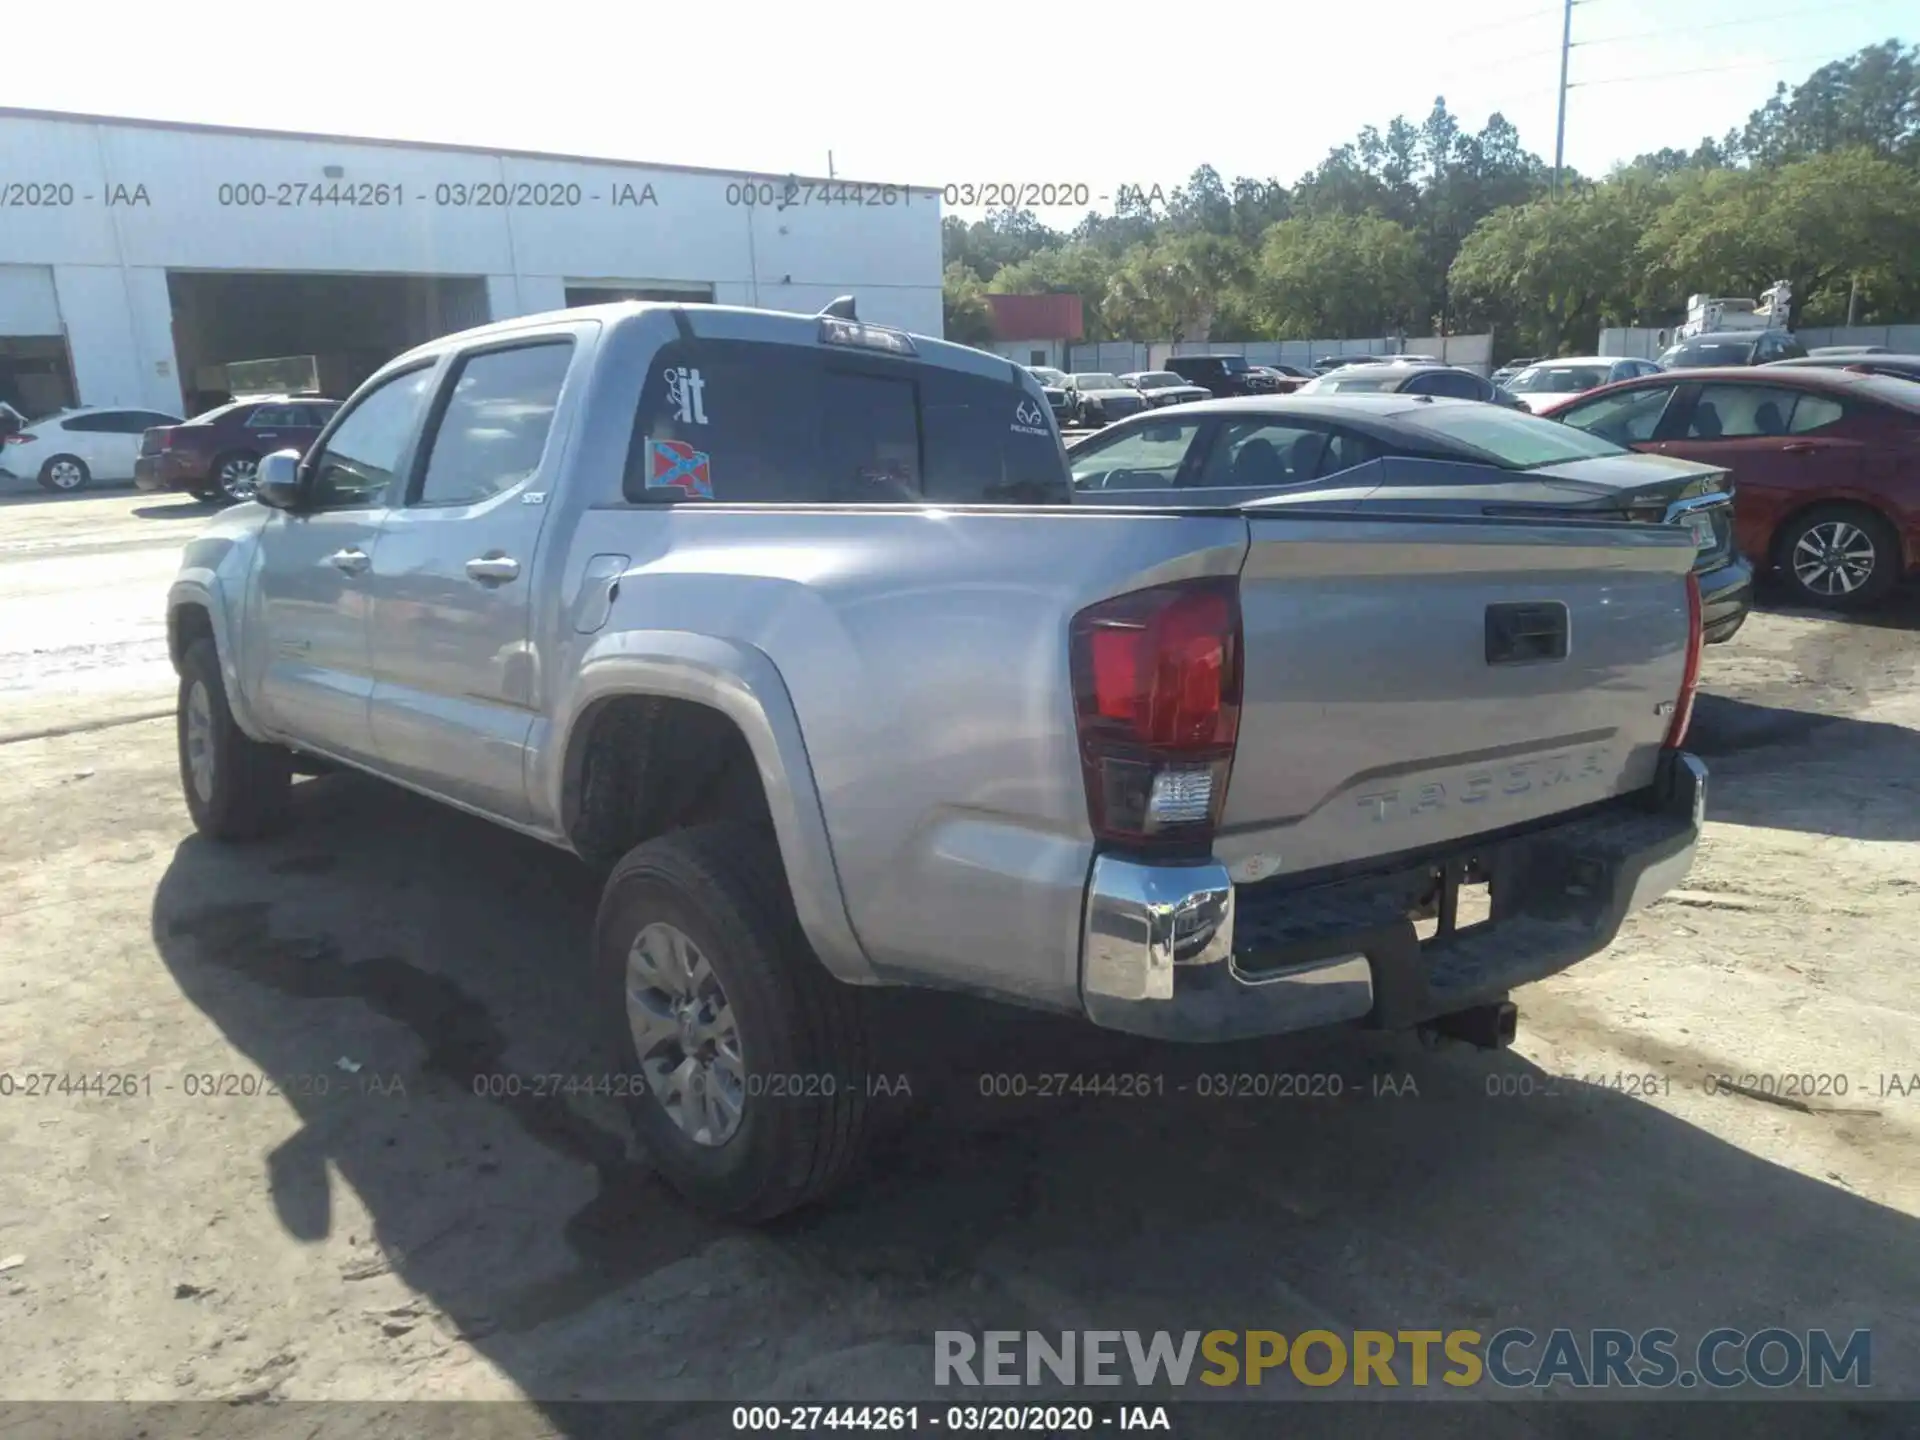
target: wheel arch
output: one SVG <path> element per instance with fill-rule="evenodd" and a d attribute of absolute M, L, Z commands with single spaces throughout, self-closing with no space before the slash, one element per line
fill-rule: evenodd
<path fill-rule="evenodd" d="M 534 762 L 545 771 L 535 783 L 559 832 L 583 856 L 594 846 L 580 828 L 588 810 L 588 760 L 597 745 L 609 743 L 608 725 L 659 724 L 670 713 L 677 741 L 692 733 L 719 747 L 733 742 L 751 763 L 801 926 L 821 962 L 840 980 L 858 984 L 878 984 L 848 915 L 821 803 L 790 694 L 771 659 L 751 645 L 683 632 L 628 633 L 604 639 L 583 658 L 565 714 L 555 719 L 553 731 L 560 743 L 542 747 Z M 633 743 L 634 731 L 614 735 L 611 743 Z"/>
<path fill-rule="evenodd" d="M 167 608 L 167 640 L 169 657 L 176 674 L 180 674 L 186 652 L 195 641 L 207 637 L 214 642 L 227 695 L 228 707 L 238 728 L 251 739 L 262 741 L 272 739 L 259 727 L 241 677 L 234 633 L 229 623 L 222 591 L 211 570 L 182 576 L 170 587 Z"/>

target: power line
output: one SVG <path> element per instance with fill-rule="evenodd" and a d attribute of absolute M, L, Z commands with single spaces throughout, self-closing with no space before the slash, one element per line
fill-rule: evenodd
<path fill-rule="evenodd" d="M 1884 4 L 1884 0 L 1833 0 L 1833 3 L 1809 6 L 1758 16 L 1742 16 L 1727 20 L 1702 24 L 1688 24 L 1680 28 L 1668 27 L 1574 41 L 1572 46 L 1579 48 L 1652 38 L 1657 38 L 1734 26 L 1763 24 L 1813 13 L 1827 13 L 1833 10 Z"/>
<path fill-rule="evenodd" d="M 1642 83 L 1702 74 L 1754 69 L 1780 65 L 1812 63 L 1819 64 L 1854 54 L 1856 50 L 1850 49 L 1817 56 L 1796 55 L 1761 59 L 1716 66 L 1697 67 L 1645 74 L 1603 78 L 1596 80 L 1571 82 L 1568 88 L 1588 88 L 1598 86 Z"/>
<path fill-rule="evenodd" d="M 1446 39 L 1451 42 L 1498 30 L 1504 30 L 1517 23 L 1528 19 L 1561 12 L 1562 4 L 1557 0 L 1555 3 L 1516 13 L 1499 21 L 1462 30 L 1447 32 Z"/>

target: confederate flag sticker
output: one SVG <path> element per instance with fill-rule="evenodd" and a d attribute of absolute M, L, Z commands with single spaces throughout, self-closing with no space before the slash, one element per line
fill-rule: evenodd
<path fill-rule="evenodd" d="M 682 441 L 649 439 L 645 441 L 647 456 L 646 488 L 679 490 L 688 498 L 713 499 L 709 470 L 709 455 Z"/>

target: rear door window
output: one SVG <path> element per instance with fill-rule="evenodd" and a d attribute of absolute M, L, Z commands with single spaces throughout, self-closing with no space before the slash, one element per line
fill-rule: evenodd
<path fill-rule="evenodd" d="M 1683 438 L 1693 440 L 1742 439 L 1785 435 L 1796 396 L 1793 391 L 1769 386 L 1710 384 L 1703 386 L 1691 412 Z"/>
<path fill-rule="evenodd" d="M 412 503 L 427 505 L 473 505 L 509 490 L 539 468 L 573 351 L 572 342 L 563 340 L 480 351 L 460 359 L 436 427 L 426 442 L 429 457 Z"/>
<path fill-rule="evenodd" d="M 1615 392 L 1571 407 L 1555 415 L 1554 419 L 1625 446 L 1651 441 L 1676 390 L 1677 385 L 1653 385 L 1647 387 Z"/>
<path fill-rule="evenodd" d="M 1069 495 L 1060 444 L 1045 403 L 1008 378 L 1002 380 L 810 346 L 734 341 L 680 341 L 662 348 L 651 367 L 636 414 L 624 485 L 627 500 L 647 504 L 711 501 L 755 504 L 1066 503 Z"/>
<path fill-rule="evenodd" d="M 1845 416 L 1845 408 L 1842 403 L 1826 396 L 1804 393 L 1797 398 L 1792 411 L 1788 427 L 1789 433 L 1800 434 L 1820 431 L 1840 421 Z"/>
<path fill-rule="evenodd" d="M 1403 393 L 1427 394 L 1439 397 L 1478 400 L 1485 400 L 1487 392 L 1477 378 L 1461 371 L 1437 370 L 1430 373 L 1413 377 L 1402 387 Z"/>

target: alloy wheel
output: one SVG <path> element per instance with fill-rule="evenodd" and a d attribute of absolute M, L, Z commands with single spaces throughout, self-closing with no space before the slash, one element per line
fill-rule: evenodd
<path fill-rule="evenodd" d="M 1810 527 L 1793 546 L 1790 563 L 1797 581 L 1809 593 L 1830 598 L 1852 595 L 1868 582 L 1873 573 L 1876 558 L 1873 540 L 1865 531 L 1845 520 L 1834 519 L 1821 522 Z"/>
<path fill-rule="evenodd" d="M 48 469 L 48 477 L 55 490 L 74 490 L 84 485 L 86 477 L 83 469 L 78 462 L 67 460 L 60 460 L 52 463 Z"/>
<path fill-rule="evenodd" d="M 625 982 L 627 1017 L 636 1055 L 655 1099 L 682 1132 L 699 1145 L 720 1146 L 730 1139 L 740 1126 L 746 1095 L 746 1070 L 739 1033 L 731 1006 L 709 962 L 692 939 L 672 924 L 657 922 L 642 929 L 627 956 Z"/>
<path fill-rule="evenodd" d="M 222 464 L 218 477 L 222 490 L 237 503 L 254 497 L 257 486 L 258 461 L 244 457 L 231 457 Z"/>
<path fill-rule="evenodd" d="M 188 769 L 195 792 L 202 804 L 212 804 L 214 783 L 214 729 L 210 697 L 205 683 L 196 681 L 189 687 L 186 710 L 186 744 Z"/>

